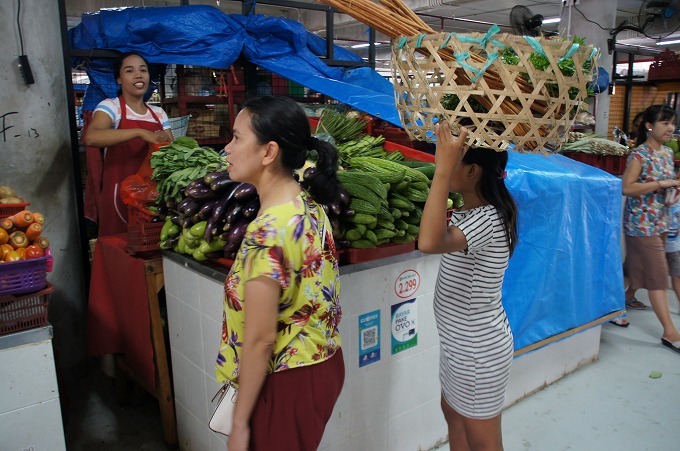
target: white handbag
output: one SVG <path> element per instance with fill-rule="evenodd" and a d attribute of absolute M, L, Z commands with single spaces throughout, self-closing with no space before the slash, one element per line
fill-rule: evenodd
<path fill-rule="evenodd" d="M 238 392 L 232 381 L 227 381 L 218 391 L 213 398 L 211 402 L 215 402 L 217 399 L 217 405 L 209 422 L 209 428 L 215 432 L 229 436 L 231 432 L 233 419 L 233 415 Z"/>

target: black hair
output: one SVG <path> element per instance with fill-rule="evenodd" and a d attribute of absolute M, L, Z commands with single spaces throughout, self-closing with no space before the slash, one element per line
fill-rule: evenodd
<path fill-rule="evenodd" d="M 646 124 L 649 123 L 653 124 L 657 122 L 670 120 L 676 116 L 675 110 L 666 105 L 652 105 L 645 110 L 642 114 L 642 119 L 638 130 L 636 142 L 638 145 L 644 143 L 647 139 L 647 131 Z"/>
<path fill-rule="evenodd" d="M 320 204 L 329 204 L 337 199 L 340 184 L 337 177 L 338 161 L 338 151 L 332 144 L 312 137 L 308 118 L 301 106 L 288 97 L 278 96 L 262 96 L 249 99 L 243 104 L 243 109 L 248 111 L 251 116 L 251 127 L 261 144 L 273 141 L 278 144 L 282 152 L 281 159 L 283 167 L 291 171 L 301 168 L 307 160 L 309 150 L 315 150 L 318 156 L 316 165 L 315 176 L 306 181 L 310 195 Z"/>
<path fill-rule="evenodd" d="M 117 80 L 120 76 L 120 72 L 122 68 L 123 62 L 125 59 L 131 56 L 136 56 L 142 59 L 146 65 L 149 72 L 149 76 L 151 81 L 151 69 L 147 60 L 141 55 L 137 53 L 133 52 L 126 52 L 122 53 L 116 57 L 113 63 L 113 70 L 114 80 Z M 122 93 L 122 88 L 118 88 L 117 95 L 119 97 Z"/>
<path fill-rule="evenodd" d="M 505 171 L 508 159 L 508 151 L 497 152 L 493 149 L 484 147 L 469 147 L 462 160 L 464 164 L 475 164 L 483 168 L 479 186 L 481 196 L 497 209 L 503 221 L 510 255 L 512 254 L 517 243 L 517 218 L 518 214 L 516 204 L 505 184 Z"/>

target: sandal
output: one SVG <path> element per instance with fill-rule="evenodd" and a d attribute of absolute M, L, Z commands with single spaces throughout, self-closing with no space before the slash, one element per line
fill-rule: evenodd
<path fill-rule="evenodd" d="M 662 337 L 661 340 L 662 345 L 666 347 L 675 352 L 680 354 L 680 341 L 672 342 Z"/>
<path fill-rule="evenodd" d="M 646 305 L 638 300 L 634 297 L 630 300 L 625 300 L 625 305 L 627 309 L 638 310 L 644 310 L 648 307 Z"/>
<path fill-rule="evenodd" d="M 630 324 L 626 319 L 622 318 L 617 318 L 608 322 L 619 327 L 625 328 L 629 326 Z"/>

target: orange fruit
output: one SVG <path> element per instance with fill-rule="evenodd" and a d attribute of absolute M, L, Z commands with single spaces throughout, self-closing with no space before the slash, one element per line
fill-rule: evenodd
<path fill-rule="evenodd" d="M 4 262 L 4 259 L 7 253 L 14 250 L 14 248 L 9 244 L 4 244 L 0 245 L 0 260 L 1 258 Z"/>
<path fill-rule="evenodd" d="M 14 251 L 10 251 L 5 255 L 4 260 L 6 262 L 12 262 L 22 260 L 22 258 L 19 252 L 12 250 Z"/>
<path fill-rule="evenodd" d="M 40 246 L 36 245 L 30 245 L 26 248 L 25 253 L 25 258 L 30 259 L 35 258 L 39 258 L 44 256 L 44 251 Z"/>

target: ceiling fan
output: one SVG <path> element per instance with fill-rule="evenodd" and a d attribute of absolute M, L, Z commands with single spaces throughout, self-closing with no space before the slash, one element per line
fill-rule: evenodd
<path fill-rule="evenodd" d="M 637 32 L 651 38 L 658 39 L 662 39 L 671 35 L 680 29 L 680 0 L 646 0 L 642 2 L 637 18 L 637 24 L 632 23 L 625 21 L 620 24 L 614 29 L 610 31 L 611 38 L 608 41 L 608 50 L 610 54 L 614 51 L 616 35 L 624 30 L 629 30 Z"/>

